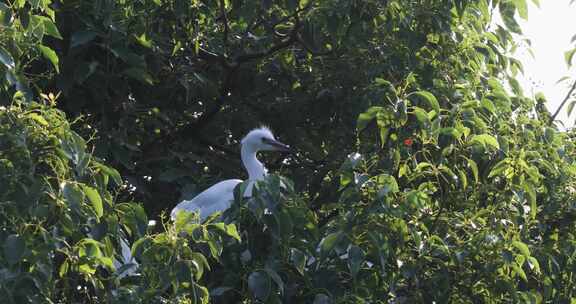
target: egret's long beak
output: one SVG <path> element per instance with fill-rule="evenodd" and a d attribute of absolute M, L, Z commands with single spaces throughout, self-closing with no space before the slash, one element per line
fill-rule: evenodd
<path fill-rule="evenodd" d="M 284 152 L 290 152 L 292 151 L 290 147 L 290 146 L 284 144 L 278 141 L 271 139 L 264 139 L 263 141 L 267 144 L 271 146 L 274 150 Z"/>

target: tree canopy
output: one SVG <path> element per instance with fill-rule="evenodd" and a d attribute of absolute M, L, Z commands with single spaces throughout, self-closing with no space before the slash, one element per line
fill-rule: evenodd
<path fill-rule="evenodd" d="M 574 133 L 559 131 L 544 105 L 545 98 L 525 95 L 516 78 L 523 65 L 511 55 L 521 30 L 515 18 L 527 18 L 527 0 L 333 0 L 329 1 L 163 0 L 11 0 L 0 4 L 0 146 L 0 297 L 11 303 L 31 302 L 228 303 L 482 303 L 486 302 L 569 303 L 576 300 L 575 262 L 576 174 Z M 272 174 L 256 186 L 253 198 L 242 198 L 243 186 L 237 187 L 233 207 L 225 213 L 232 220 L 224 223 L 217 215 L 198 225 L 193 214 L 183 214 L 173 222 L 164 216 L 179 200 L 190 198 L 220 179 L 246 177 L 239 159 L 239 141 L 248 130 L 267 124 L 283 142 L 295 147 L 296 153 L 280 157 L 263 155 Z M 137 275 L 122 277 L 113 262 L 121 257 L 121 239 L 128 239 L 138 264 Z M 492 24 L 493 13 L 502 15 L 503 26 Z M 157 219 L 157 226 L 148 226 L 148 219 Z"/>

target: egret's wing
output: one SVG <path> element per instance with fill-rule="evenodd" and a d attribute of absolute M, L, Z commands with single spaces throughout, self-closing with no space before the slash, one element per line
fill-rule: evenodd
<path fill-rule="evenodd" d="M 117 276 L 121 279 L 127 276 L 132 276 L 136 274 L 139 265 L 134 258 L 131 253 L 131 249 L 126 239 L 121 236 L 120 242 L 122 253 L 122 261 L 118 261 L 117 259 L 113 258 L 113 263 L 117 271 Z"/>
<path fill-rule="evenodd" d="M 199 212 L 201 221 L 203 221 L 212 214 L 219 211 L 223 211 L 229 208 L 234 198 L 234 188 L 243 180 L 235 179 L 231 179 L 220 182 L 212 186 L 199 194 L 191 200 L 186 200 L 181 202 L 176 206 L 173 209 L 171 213 L 171 218 L 174 220 L 178 211 L 182 210 Z"/>
<path fill-rule="evenodd" d="M 124 263 L 132 262 L 133 258 L 134 259 L 131 253 L 131 249 L 126 239 L 122 238 L 120 238 L 120 243 L 122 252 L 122 256 L 124 261 Z"/>

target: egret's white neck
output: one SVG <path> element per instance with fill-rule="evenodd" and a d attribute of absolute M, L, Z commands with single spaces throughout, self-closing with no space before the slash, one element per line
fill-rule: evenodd
<path fill-rule="evenodd" d="M 267 171 L 263 164 L 257 159 L 256 155 L 257 151 L 252 147 L 248 145 L 242 145 L 241 150 L 241 157 L 243 164 L 247 171 L 249 176 L 249 180 L 262 180 L 267 173 Z"/>

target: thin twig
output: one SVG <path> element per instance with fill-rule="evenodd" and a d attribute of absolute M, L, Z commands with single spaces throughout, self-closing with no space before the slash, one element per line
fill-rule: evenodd
<path fill-rule="evenodd" d="M 576 88 L 576 80 L 575 80 L 572 85 L 570 89 L 562 102 L 556 111 L 553 115 L 551 119 L 550 124 L 552 124 L 555 120 L 556 117 L 559 113 L 574 91 Z"/>

